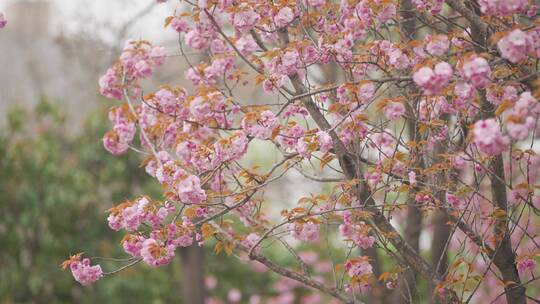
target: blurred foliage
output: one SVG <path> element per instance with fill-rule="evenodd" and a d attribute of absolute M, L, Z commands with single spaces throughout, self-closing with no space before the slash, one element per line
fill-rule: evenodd
<path fill-rule="evenodd" d="M 19 107 L 9 112 L 7 127 L 0 132 L 0 262 L 0 303 L 95 303 L 101 301 L 109 303 L 124 303 L 127 296 L 141 303 L 167 303 L 179 298 L 178 289 L 180 278 L 178 267 L 173 266 L 157 270 L 139 266 L 104 279 L 102 284 L 84 288 L 74 281 L 69 272 L 62 272 L 58 266 L 69 254 L 84 250 L 91 256 L 124 256 L 118 243 L 122 235 L 108 229 L 105 212 L 114 203 L 141 193 L 159 193 L 159 188 L 140 170 L 136 155 L 130 154 L 118 158 L 110 155 L 102 148 L 100 140 L 108 125 L 103 119 L 107 116 L 103 110 L 93 113 L 79 126 L 68 125 L 65 114 L 60 109 L 43 98 L 31 113 Z M 105 264 L 105 270 L 111 270 L 121 265 L 115 264 Z"/>
<path fill-rule="evenodd" d="M 119 243 L 123 233 L 113 231 L 106 225 L 107 210 L 116 203 L 145 193 L 159 199 L 161 194 L 160 186 L 139 167 L 140 159 L 136 153 L 129 153 L 120 157 L 114 157 L 104 150 L 100 139 L 110 126 L 106 119 L 106 109 L 98 109 L 77 125 L 70 124 L 60 106 L 43 98 L 32 111 L 21 108 L 14 108 L 7 114 L 7 125 L 0 133 L 0 303 L 128 303 L 181 303 L 181 289 L 182 279 L 180 258 L 175 259 L 171 265 L 157 269 L 141 264 L 104 278 L 92 286 L 82 287 L 72 277 L 68 270 L 63 272 L 58 265 L 70 255 L 83 251 L 90 257 L 126 257 Z M 208 297 L 226 299 L 229 289 L 236 288 L 242 291 L 244 301 L 251 294 L 272 295 L 276 292 L 272 283 L 277 282 L 277 276 L 269 273 L 254 273 L 250 267 L 232 256 L 213 254 L 213 245 L 211 241 L 206 247 L 205 272 L 217 279 L 217 287 L 208 293 Z M 275 251 L 273 257 L 282 264 L 294 264 L 294 258 Z M 98 261 L 107 272 L 117 269 L 123 265 L 117 262 Z"/>

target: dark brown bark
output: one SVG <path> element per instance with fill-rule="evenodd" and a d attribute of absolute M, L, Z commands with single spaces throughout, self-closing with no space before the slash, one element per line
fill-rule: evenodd
<path fill-rule="evenodd" d="M 404 233 L 405 240 L 415 251 L 419 252 L 419 242 L 422 229 L 422 213 L 416 202 L 414 191 L 411 189 L 407 202 L 407 212 Z M 399 288 L 394 295 L 394 301 L 401 303 L 409 303 L 417 296 L 417 273 L 412 269 L 407 269 L 404 272 L 399 281 Z M 410 139 L 415 141 L 420 140 L 420 135 L 414 120 L 410 119 L 407 122 Z M 421 152 L 416 154 L 417 159 L 414 161 L 415 167 L 424 168 L 424 163 Z M 413 114 L 414 105 L 411 105 L 409 116 Z"/>
<path fill-rule="evenodd" d="M 490 161 L 489 166 L 490 173 L 489 176 L 491 191 L 491 198 L 494 206 L 505 212 L 505 216 L 497 219 L 494 230 L 495 236 L 500 236 L 500 240 L 494 248 L 493 255 L 489 255 L 501 273 L 502 278 L 505 284 L 505 295 L 508 303 L 526 304 L 526 288 L 521 285 L 521 281 L 515 263 L 515 254 L 511 246 L 510 237 L 508 227 L 508 218 L 507 197 L 505 181 L 504 164 L 503 157 L 499 154 Z M 477 52 L 484 52 L 487 41 L 489 26 L 480 17 L 480 16 L 466 6 L 459 0 L 447 0 L 446 3 L 461 14 L 471 24 L 472 36 L 473 40 L 477 43 L 475 47 Z M 482 102 L 482 119 L 494 117 L 495 108 L 485 99 L 485 92 L 481 92 Z"/>
<path fill-rule="evenodd" d="M 450 219 L 446 211 L 440 209 L 435 212 L 432 222 L 434 227 L 433 235 L 433 239 L 431 249 L 431 260 L 432 266 L 439 275 L 443 276 L 446 271 L 448 266 L 447 243 L 451 233 L 451 227 L 448 223 Z"/>
<path fill-rule="evenodd" d="M 444 277 L 445 274 L 448 267 L 448 255 L 447 251 L 448 247 L 448 242 L 451 235 L 451 226 L 448 224 L 450 219 L 446 209 L 442 207 L 446 205 L 446 194 L 444 190 L 447 186 L 447 178 L 444 172 L 438 172 L 433 179 L 433 184 L 438 186 L 438 189 L 433 189 L 436 199 L 440 205 L 434 213 L 432 223 L 434 228 L 433 233 L 433 238 L 431 246 L 431 264 L 434 270 L 439 276 Z M 433 159 L 435 163 L 440 163 L 444 161 L 439 155 L 446 153 L 446 148 L 441 143 L 437 143 L 434 148 L 433 153 Z M 437 297 L 432 297 L 432 303 L 440 303 L 440 299 Z M 441 118 L 448 124 L 448 118 L 446 115 Z M 431 289 L 434 294 L 436 286 L 432 284 Z"/>
<path fill-rule="evenodd" d="M 414 191 L 411 190 L 407 203 L 407 212 L 404 233 L 405 240 L 411 247 L 414 251 L 419 252 L 419 241 L 422 230 L 422 213 L 416 203 Z M 394 295 L 394 301 L 401 303 L 408 303 L 416 297 L 417 293 L 417 273 L 412 269 L 407 269 L 400 278 L 399 282 L 399 286 Z M 416 26 L 416 16 L 415 9 L 410 0 L 402 0 L 400 7 L 400 13 L 402 18 L 401 25 L 401 29 L 403 34 L 407 40 L 414 40 L 416 37 L 415 24 Z M 415 141 L 420 140 L 421 135 L 413 118 L 414 111 L 416 107 L 416 101 L 408 105 L 409 118 L 407 124 L 409 139 Z M 424 164 L 421 152 L 416 154 L 417 159 L 414 161 L 415 167 L 423 167 Z"/>
<path fill-rule="evenodd" d="M 506 298 L 508 303 L 525 304 L 526 302 L 525 287 L 521 285 L 521 281 L 515 263 L 515 254 L 511 246 L 510 236 L 508 228 L 508 216 L 506 185 L 501 181 L 505 181 L 504 166 L 502 155 L 497 155 L 490 163 L 490 170 L 493 172 L 490 174 L 491 190 L 492 199 L 495 205 L 500 209 L 506 212 L 506 216 L 498 221 L 495 226 L 495 235 L 502 236 L 502 238 L 498 244 L 494 249 L 493 261 L 501 273 L 503 279 L 505 284 L 505 288 Z"/>
<path fill-rule="evenodd" d="M 190 304 L 204 304 L 205 300 L 204 277 L 203 264 L 204 248 L 196 245 L 180 249 L 182 272 L 182 296 L 183 303 Z"/>

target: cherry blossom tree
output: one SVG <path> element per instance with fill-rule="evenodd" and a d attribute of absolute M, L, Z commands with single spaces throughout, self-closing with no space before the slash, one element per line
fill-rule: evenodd
<path fill-rule="evenodd" d="M 113 154 L 141 153 L 143 168 L 163 186 L 163 198 L 138 197 L 111 208 L 108 220 L 110 228 L 126 233 L 121 245 L 131 258 L 117 269 L 106 273 L 82 254 L 73 256 L 64 263 L 83 286 L 141 261 L 155 268 L 169 263 L 179 247 L 200 246 L 214 242 L 216 252 L 224 251 L 255 263 L 337 302 L 352 303 L 427 302 L 456 303 L 487 300 L 493 303 L 539 303 L 538 269 L 540 209 L 538 138 L 540 130 L 537 82 L 540 53 L 540 20 L 535 0 L 450 0 L 236 1 L 232 0 L 184 2 L 164 22 L 168 30 L 179 32 L 178 50 L 191 66 L 184 74 L 194 89 L 165 84 L 153 92 L 143 92 L 140 83 L 174 55 L 144 40 L 128 40 L 118 60 L 99 79 L 100 94 L 117 101 L 108 114 L 113 127 L 103 138 L 104 147 Z M 321 191 L 302 198 L 292 207 L 268 200 L 264 190 L 291 173 L 299 173 L 306 184 L 322 184 Z M 318 272 L 298 254 L 297 247 L 326 243 L 324 255 L 332 255 L 332 270 Z M 271 167 L 245 165 L 249 148 L 262 142 L 271 145 L 281 156 Z M 282 247 L 296 259 L 296 266 L 281 265 L 267 254 L 269 245 Z M 255 100 L 241 97 L 244 88 L 262 90 Z M 241 292 L 232 289 L 228 301 L 239 301 Z M 269 208 L 279 208 L 281 217 L 269 216 Z M 195 62 L 187 50 L 205 55 Z"/>

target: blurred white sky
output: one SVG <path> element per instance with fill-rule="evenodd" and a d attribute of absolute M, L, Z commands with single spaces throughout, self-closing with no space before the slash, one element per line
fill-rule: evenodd
<path fill-rule="evenodd" d="M 74 33 L 85 33 L 99 36 L 107 42 L 117 44 L 118 42 L 114 36 L 122 26 L 131 20 L 141 12 L 153 5 L 153 7 L 149 13 L 140 18 L 131 27 L 126 36 L 136 38 L 142 38 L 154 41 L 159 41 L 170 38 L 174 38 L 174 32 L 163 29 L 163 23 L 165 18 L 173 13 L 175 8 L 179 6 L 177 1 L 168 1 L 172 3 L 161 4 L 157 4 L 155 0 L 44 0 L 0 0 L 0 10 L 5 11 L 8 6 L 16 2 L 48 2 L 51 4 L 50 15 L 50 20 L 53 32 L 62 31 L 67 34 Z M 8 24 L 10 16 L 7 13 Z"/>

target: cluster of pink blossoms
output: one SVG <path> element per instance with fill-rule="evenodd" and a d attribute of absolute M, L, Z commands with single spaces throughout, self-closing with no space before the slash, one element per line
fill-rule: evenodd
<path fill-rule="evenodd" d="M 156 228 L 146 237 L 141 234 L 127 234 L 122 241 L 122 246 L 125 252 L 136 258 L 140 258 L 149 265 L 156 267 L 168 264 L 175 255 L 175 250 L 179 247 L 187 247 L 192 245 L 194 240 L 201 241 L 200 235 L 193 233 L 194 228 L 190 220 L 184 217 L 181 222 L 172 223 L 161 228 Z"/>
<path fill-rule="evenodd" d="M 434 69 L 424 66 L 414 73 L 413 79 L 416 84 L 423 89 L 425 95 L 435 95 L 439 93 L 443 89 L 447 86 L 451 79 L 452 79 L 453 73 L 452 67 L 446 62 L 441 62 L 435 65 Z"/>
<path fill-rule="evenodd" d="M 69 260 L 65 261 L 62 265 L 63 269 L 69 267 L 75 280 L 79 282 L 81 285 L 86 286 L 91 284 L 100 279 L 104 275 L 100 265 L 90 266 L 90 259 L 86 258 L 81 259 L 82 254 L 78 254 L 74 256 L 71 256 Z"/>
<path fill-rule="evenodd" d="M 427 43 L 426 46 L 426 51 L 433 56 L 443 56 L 448 50 L 450 46 L 450 42 L 447 35 L 428 35 L 426 38 Z"/>
<path fill-rule="evenodd" d="M 279 143 L 284 149 L 289 151 L 297 149 L 302 137 L 306 134 L 305 129 L 300 125 L 296 123 L 292 122 L 290 126 L 285 129 L 281 131 L 279 136 L 277 139 Z"/>
<path fill-rule="evenodd" d="M 152 74 L 155 68 L 163 64 L 166 56 L 164 47 L 154 47 L 149 43 L 145 41 L 138 41 L 130 40 L 125 45 L 121 55 L 119 64 L 109 68 L 103 76 L 99 80 L 100 93 L 106 97 L 120 100 L 123 96 L 123 91 L 129 84 L 134 85 L 134 82 L 142 78 L 146 78 Z"/>
<path fill-rule="evenodd" d="M 509 140 L 506 136 L 503 135 L 501 131 L 500 126 L 496 119 L 490 118 L 491 119 L 481 120 L 477 121 L 474 125 L 473 134 L 473 142 L 478 148 L 482 152 L 489 155 L 496 155 L 501 153 L 508 148 Z"/>
<path fill-rule="evenodd" d="M 531 258 L 523 258 L 517 262 L 517 268 L 520 274 L 522 273 L 531 272 L 535 270 L 537 264 L 535 260 Z"/>
<path fill-rule="evenodd" d="M 105 134 L 103 138 L 103 144 L 106 150 L 115 155 L 119 155 L 124 153 L 128 150 L 129 146 L 133 140 L 136 132 L 136 128 L 135 124 L 129 116 L 127 115 L 128 111 L 125 107 L 114 107 L 109 112 L 109 120 L 114 124 L 113 129 Z"/>
<path fill-rule="evenodd" d="M 491 69 L 487 60 L 482 57 L 474 56 L 470 58 L 463 64 L 461 72 L 463 78 L 470 82 L 475 88 L 482 88 L 491 82 L 490 77 L 491 73 Z"/>
<path fill-rule="evenodd" d="M 448 204 L 455 209 L 462 209 L 466 207 L 466 201 L 451 193 L 447 192 L 446 191 L 445 197 Z"/>
<path fill-rule="evenodd" d="M 183 107 L 185 100 L 187 94 L 185 90 L 181 89 L 173 90 L 166 88 L 164 88 L 159 90 L 154 94 L 153 99 L 155 105 L 159 109 L 165 114 L 175 117 L 184 118 L 188 117 L 187 108 Z"/>
<path fill-rule="evenodd" d="M 531 130 L 539 129 L 538 123 L 537 123 L 540 116 L 540 104 L 528 91 L 522 93 L 512 109 L 508 113 L 506 120 L 506 129 L 511 138 L 518 140 L 523 140 L 527 138 Z"/>
<path fill-rule="evenodd" d="M 394 120 L 401 117 L 405 115 L 406 111 L 405 106 L 400 102 L 389 102 L 383 109 L 384 114 L 388 119 L 393 120 Z"/>
<path fill-rule="evenodd" d="M 529 1 L 525 0 L 481 0 L 477 2 L 479 2 L 481 10 L 483 14 L 499 16 L 506 16 L 521 12 L 522 12 L 527 8 Z"/>
<path fill-rule="evenodd" d="M 134 231 L 138 229 L 141 224 L 146 223 L 152 227 L 156 227 L 162 224 L 168 214 L 174 212 L 175 208 L 171 204 L 167 204 L 160 206 L 155 202 L 151 202 L 148 197 L 142 197 L 133 202 L 127 202 L 111 209 L 111 212 L 108 218 L 108 221 L 110 228 L 117 231 L 121 229 L 125 229 L 129 231 Z"/>
<path fill-rule="evenodd" d="M 348 273 L 350 277 L 359 277 L 369 275 L 371 275 L 373 271 L 371 264 L 366 260 L 364 259 L 360 259 L 358 260 L 350 260 L 345 263 L 345 269 Z"/>
<path fill-rule="evenodd" d="M 348 284 L 344 286 L 346 291 L 353 292 L 358 289 L 362 293 L 367 293 L 371 288 L 371 284 L 369 279 L 373 274 L 373 267 L 369 262 L 367 256 L 363 256 L 356 259 L 352 259 L 345 262 L 344 266 L 345 270 L 351 279 L 351 285 Z"/>
<path fill-rule="evenodd" d="M 396 69 L 401 70 L 407 69 L 411 66 L 412 62 L 405 52 L 396 44 L 386 40 L 378 40 L 374 42 L 374 46 L 370 48 L 370 50 L 374 57 L 378 56 L 383 55 L 387 61 L 388 65 L 389 65 Z"/>
<path fill-rule="evenodd" d="M 251 248 L 257 244 L 261 237 L 255 233 L 251 233 L 247 235 L 242 242 L 242 246 L 243 245 L 248 248 Z"/>
<path fill-rule="evenodd" d="M 251 136 L 261 139 L 266 139 L 270 138 L 275 128 L 277 128 L 279 124 L 278 120 L 272 111 L 267 110 L 260 113 L 253 113 L 250 115 L 245 115 L 242 121 L 241 125 L 244 131 Z"/>
<path fill-rule="evenodd" d="M 203 84 L 211 85 L 217 83 L 218 80 L 225 78 L 229 80 L 232 79 L 231 73 L 235 67 L 234 58 L 230 57 L 224 57 L 212 61 L 212 64 L 204 68 L 202 67 L 192 67 L 186 71 L 186 78 L 190 81 L 195 85 Z"/>
<path fill-rule="evenodd" d="M 149 238 L 144 241 L 140 250 L 140 254 L 144 262 L 151 266 L 157 267 L 168 264 L 172 259 L 175 255 L 176 247 L 172 244 L 166 244 L 159 242 L 155 239 Z"/>
<path fill-rule="evenodd" d="M 497 45 L 502 57 L 508 60 L 513 63 L 517 63 L 527 58 L 529 54 L 533 49 L 533 40 L 528 34 L 524 32 L 519 29 L 515 29 L 507 35 L 498 41 Z"/>
<path fill-rule="evenodd" d="M 428 11 L 432 14 L 437 14 L 441 12 L 443 4 L 444 4 L 444 0 L 412 0 L 412 2 L 416 7 L 418 9 L 422 11 Z"/>
<path fill-rule="evenodd" d="M 330 135 L 325 131 L 319 131 L 317 134 L 318 139 L 320 144 L 320 151 L 323 153 L 327 153 L 333 146 L 333 141 Z"/>
<path fill-rule="evenodd" d="M 346 105 L 351 109 L 358 102 L 362 104 L 365 104 L 372 100 L 375 94 L 376 89 L 375 85 L 371 82 L 366 82 L 368 83 L 363 83 L 357 86 L 352 86 L 349 84 L 344 84 L 337 88 L 336 93 L 339 103 Z"/>
<path fill-rule="evenodd" d="M 486 97 L 487 101 L 494 105 L 499 105 L 503 101 L 515 102 L 518 98 L 518 91 L 515 86 L 509 85 L 502 87 L 493 84 L 486 87 Z"/>
<path fill-rule="evenodd" d="M 363 249 L 371 248 L 375 242 L 375 237 L 368 235 L 370 227 L 363 222 L 356 224 L 353 222 L 352 215 L 349 211 L 344 211 L 343 216 L 344 224 L 339 225 L 339 231 L 342 237 L 353 242 L 357 246 Z"/>
<path fill-rule="evenodd" d="M 206 200 L 206 192 L 201 187 L 201 183 L 199 177 L 189 173 L 180 167 L 179 162 L 175 160 L 165 151 L 160 151 L 158 154 L 158 160 L 149 161 L 146 166 L 146 172 L 157 179 L 162 184 L 168 187 L 168 189 L 173 190 L 175 200 L 187 204 L 199 204 Z"/>
<path fill-rule="evenodd" d="M 296 222 L 290 225 L 290 229 L 292 230 L 292 236 L 297 239 L 302 241 L 309 242 L 314 242 L 318 241 L 319 237 L 319 224 L 312 222 Z"/>
<path fill-rule="evenodd" d="M 301 47 L 294 49 L 290 49 L 283 51 L 279 51 L 279 55 L 272 58 L 264 63 L 264 67 L 270 76 L 270 79 L 274 78 L 278 83 L 282 81 L 282 76 L 292 75 L 298 73 L 302 73 L 303 71 L 302 67 L 308 64 L 314 63 L 316 61 L 318 54 L 316 49 L 312 46 L 308 46 L 306 47 Z"/>

